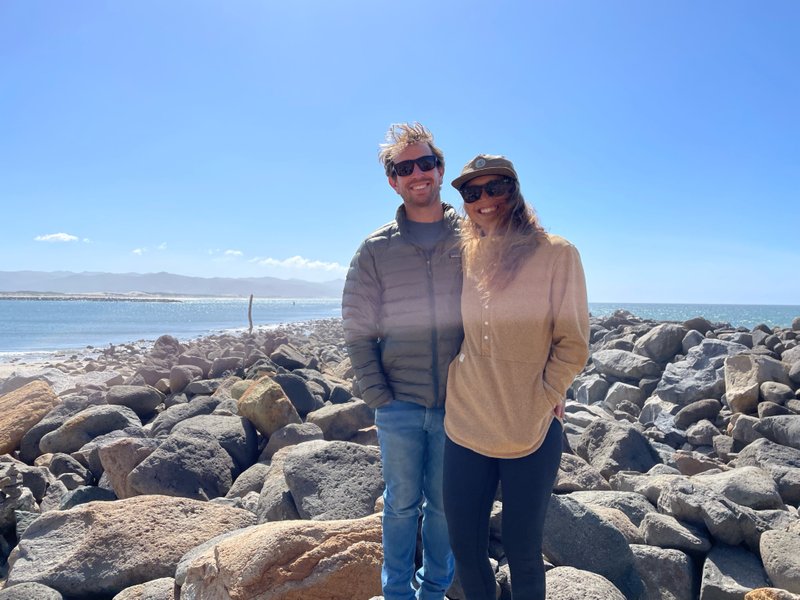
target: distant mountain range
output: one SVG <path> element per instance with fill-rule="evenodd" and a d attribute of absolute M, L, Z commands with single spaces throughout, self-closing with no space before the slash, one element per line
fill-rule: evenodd
<path fill-rule="evenodd" d="M 341 295 L 344 281 L 340 279 L 324 282 L 312 282 L 296 279 L 285 280 L 271 277 L 249 278 L 208 278 L 184 276 L 164 272 L 143 274 L 131 273 L 74 272 L 0 271 L 0 293 L 20 293 L 101 294 L 149 294 L 215 296 L 248 296 L 252 294 L 258 297 L 337 297 Z"/>

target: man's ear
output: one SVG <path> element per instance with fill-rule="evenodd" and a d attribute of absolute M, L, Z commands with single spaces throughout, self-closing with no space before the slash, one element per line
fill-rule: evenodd
<path fill-rule="evenodd" d="M 397 188 L 397 180 L 396 176 L 389 176 L 387 179 L 389 184 L 395 192 L 399 194 L 399 192 Z"/>

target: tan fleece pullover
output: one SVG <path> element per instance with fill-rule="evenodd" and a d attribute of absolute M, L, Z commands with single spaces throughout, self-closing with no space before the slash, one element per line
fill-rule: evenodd
<path fill-rule="evenodd" d="M 589 321 L 585 278 L 578 250 L 565 239 L 547 233 L 512 281 L 503 291 L 492 293 L 488 301 L 482 301 L 474 280 L 465 275 L 462 302 L 465 337 L 459 354 L 450 365 L 447 385 L 445 425 L 447 434 L 455 443 L 487 456 L 499 458 L 516 458 L 528 455 L 540 447 L 554 417 L 553 409 L 564 397 L 574 378 L 584 366 L 588 357 Z"/>

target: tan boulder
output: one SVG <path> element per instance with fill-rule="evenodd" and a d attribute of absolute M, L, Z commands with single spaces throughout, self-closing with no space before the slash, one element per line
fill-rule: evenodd
<path fill-rule="evenodd" d="M 0 397 L 0 455 L 10 453 L 17 449 L 23 436 L 60 402 L 59 398 L 48 384 L 42 381 L 34 381 Z"/>
<path fill-rule="evenodd" d="M 760 393 L 760 385 L 765 382 L 772 381 L 789 384 L 788 366 L 780 361 L 764 356 L 749 354 L 739 354 L 725 358 L 724 365 L 726 398 L 733 412 L 754 413 L 758 405 Z"/>
<path fill-rule="evenodd" d="M 29 526 L 9 559 L 8 585 L 26 582 L 42 583 L 72 597 L 110 597 L 128 587 L 158 578 L 173 576 L 180 558 L 191 549 L 221 534 L 255 524 L 255 516 L 246 510 L 185 498 L 150 495 L 115 501 L 87 503 L 68 510 L 46 512 Z"/>
<path fill-rule="evenodd" d="M 269 377 L 263 377 L 251 385 L 247 390 L 237 401 L 239 414 L 250 420 L 259 432 L 268 437 L 277 430 L 291 423 L 298 423 L 302 422 L 294 406 L 285 394 L 280 385 Z"/>
<path fill-rule="evenodd" d="M 785 590 L 777 588 L 756 588 L 746 593 L 743 600 L 800 600 L 800 595 L 794 594 Z"/>
<path fill-rule="evenodd" d="M 292 521 L 272 522 L 249 528 L 205 548 L 202 553 L 194 555 L 177 570 L 185 577 L 176 581 L 181 585 L 181 596 L 201 600 L 347 600 L 372 598 L 381 594 L 380 572 L 382 559 L 380 516 L 374 515 L 362 519 L 331 521 Z"/>

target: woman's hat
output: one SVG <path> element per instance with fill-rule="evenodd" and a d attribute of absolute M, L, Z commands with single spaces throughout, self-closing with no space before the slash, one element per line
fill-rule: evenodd
<path fill-rule="evenodd" d="M 485 175 L 503 175 L 518 180 L 516 172 L 511 161 L 504 157 L 499 155 L 495 155 L 479 154 L 463 167 L 460 175 L 452 181 L 452 186 L 459 191 L 463 184 L 474 178 Z"/>

